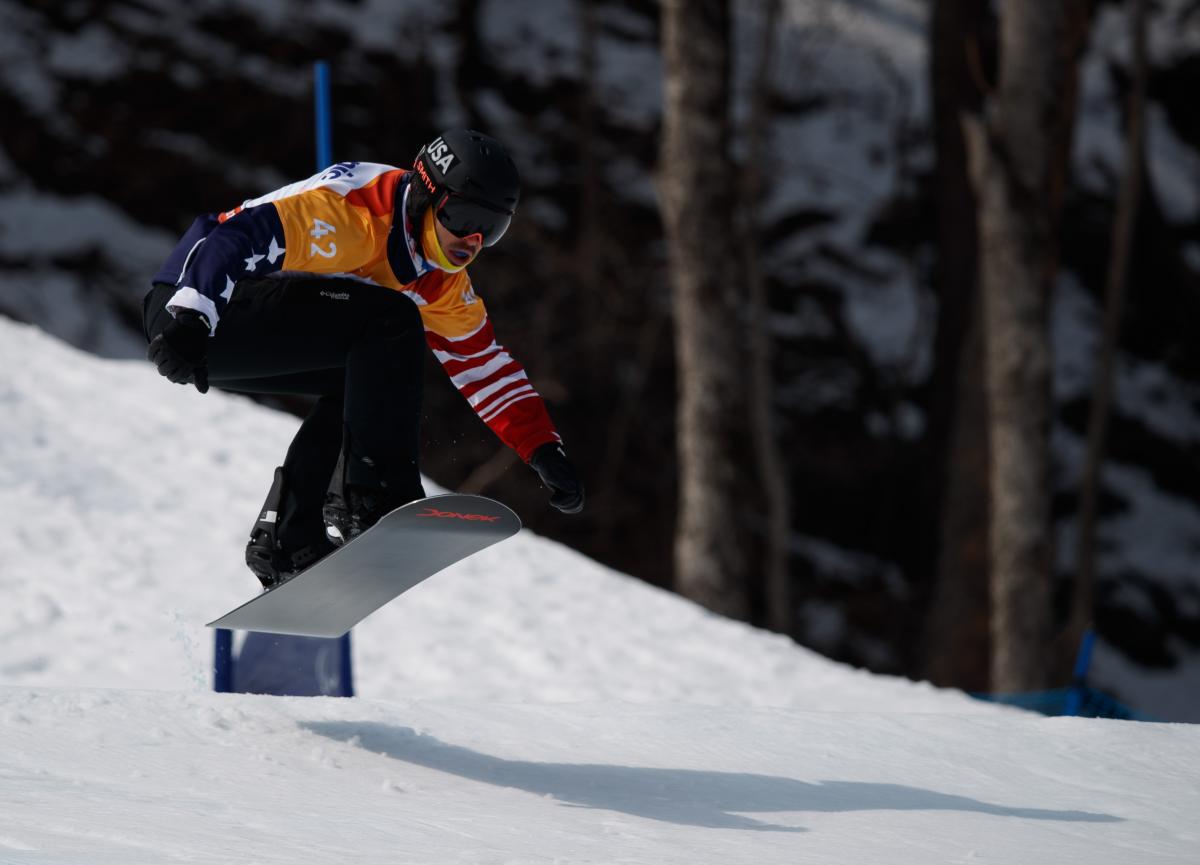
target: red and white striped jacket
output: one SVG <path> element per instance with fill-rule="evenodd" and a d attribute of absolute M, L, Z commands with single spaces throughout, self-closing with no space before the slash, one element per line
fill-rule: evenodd
<path fill-rule="evenodd" d="M 485 424 L 526 462 L 540 445 L 561 440 L 551 421 L 541 398 L 530 381 L 522 365 L 496 340 L 492 324 L 481 299 L 476 296 L 465 271 L 448 274 L 436 270 L 404 288 L 405 293 L 417 302 L 425 323 L 427 343 L 455 386 Z"/>

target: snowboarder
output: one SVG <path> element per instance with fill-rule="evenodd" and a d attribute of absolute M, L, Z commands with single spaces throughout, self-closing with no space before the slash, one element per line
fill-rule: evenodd
<path fill-rule="evenodd" d="M 423 351 L 427 342 L 457 388 L 492 431 L 534 469 L 551 492 L 550 504 L 568 514 L 582 510 L 584 489 L 541 400 L 522 367 L 496 340 L 483 302 L 475 293 L 465 267 L 506 232 L 517 207 L 520 189 L 517 167 L 501 143 L 477 131 L 453 128 L 421 149 L 411 170 L 375 163 L 345 162 L 225 212 L 197 217 L 155 277 L 143 306 L 149 357 L 168 380 L 206 392 L 210 384 L 241 393 L 314 395 L 318 398 L 290 445 L 246 549 L 246 562 L 265 587 L 275 586 L 365 530 L 391 509 L 424 496 L 418 464 Z"/>

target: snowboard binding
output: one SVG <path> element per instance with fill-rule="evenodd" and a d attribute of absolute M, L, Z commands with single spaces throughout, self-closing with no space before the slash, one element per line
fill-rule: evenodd
<path fill-rule="evenodd" d="M 286 472 L 282 466 L 275 470 L 273 484 L 250 536 L 245 553 L 245 558 L 247 565 L 265 589 L 274 588 L 316 562 L 335 549 L 335 545 L 328 537 L 320 536 L 311 542 L 290 549 L 285 546 L 280 536 L 281 512 L 284 506 L 286 486 Z"/>

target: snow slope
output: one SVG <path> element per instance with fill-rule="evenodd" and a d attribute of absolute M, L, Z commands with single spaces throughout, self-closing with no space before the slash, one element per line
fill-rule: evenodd
<path fill-rule="evenodd" d="M 1195 823 L 1200 740 L 1191 727 L 1003 717 L 818 713 L 793 710 L 595 703 L 549 705 L 247 697 L 153 692 L 0 688 L 0 726 L 7 746 L 0 755 L 0 862 L 123 865 L 183 862 L 294 863 L 754 863 L 875 863 L 925 865 L 954 862 L 1064 865 L 1194 863 L 1200 839 Z"/>
<path fill-rule="evenodd" d="M 1039 718 L 978 703 L 962 695 L 843 668 L 788 642 L 717 617 L 526 532 L 442 574 L 374 615 L 354 632 L 359 699 L 279 698 L 210 694 L 211 636 L 201 623 L 253 593 L 255 582 L 240 562 L 243 539 L 296 421 L 239 398 L 170 386 L 145 363 L 102 360 L 67 347 L 32 328 L 0 320 L 0 578 L 0 863 L 326 862 L 917 863 L 1192 863 L 1199 850 L 1200 727 Z"/>
<path fill-rule="evenodd" d="M 0 682 L 27 685 L 203 690 L 209 687 L 211 636 L 201 625 L 252 596 L 259 586 L 242 561 L 245 540 L 298 421 L 241 397 L 168 385 L 147 362 L 101 360 L 27 327 L 0 319 L 0 504 L 9 529 L 0 539 Z M 358 693 L 370 698 L 447 697 L 487 700 L 678 700 L 705 704 L 789 706 L 851 711 L 874 707 L 885 693 L 895 711 L 989 711 L 961 694 L 850 671 L 780 638 L 713 615 L 680 598 L 603 567 L 560 545 L 525 532 L 428 582 L 370 618 L 354 632 Z"/>

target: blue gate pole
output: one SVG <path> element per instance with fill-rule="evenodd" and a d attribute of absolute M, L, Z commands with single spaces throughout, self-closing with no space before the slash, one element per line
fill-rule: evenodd
<path fill-rule="evenodd" d="M 1078 652 L 1073 675 L 1072 686 L 1068 693 L 1064 707 L 1064 715 L 1071 716 L 1078 716 L 1082 708 L 1083 701 L 1086 691 L 1086 681 L 1091 661 L 1096 635 L 1094 629 L 1089 629 L 1084 632 Z"/>
<path fill-rule="evenodd" d="M 339 678 L 341 690 L 338 696 L 347 697 L 354 697 L 350 633 L 348 632 L 340 638 L 339 655 Z"/>
<path fill-rule="evenodd" d="M 232 691 L 233 678 L 232 637 L 232 631 L 225 629 L 216 629 L 214 640 L 214 667 L 213 690 L 219 693 L 228 693 Z"/>
<path fill-rule="evenodd" d="M 332 148 L 331 96 L 329 63 L 325 61 L 317 61 L 314 65 L 314 93 L 315 103 L 317 172 L 321 171 L 333 163 Z"/>
<path fill-rule="evenodd" d="M 328 61 L 315 61 L 314 66 L 314 89 L 316 133 L 316 150 L 317 172 L 321 171 L 333 164 L 331 79 Z M 340 638 L 340 650 L 339 655 L 341 696 L 353 697 L 351 650 L 350 636 L 348 632 Z"/>

